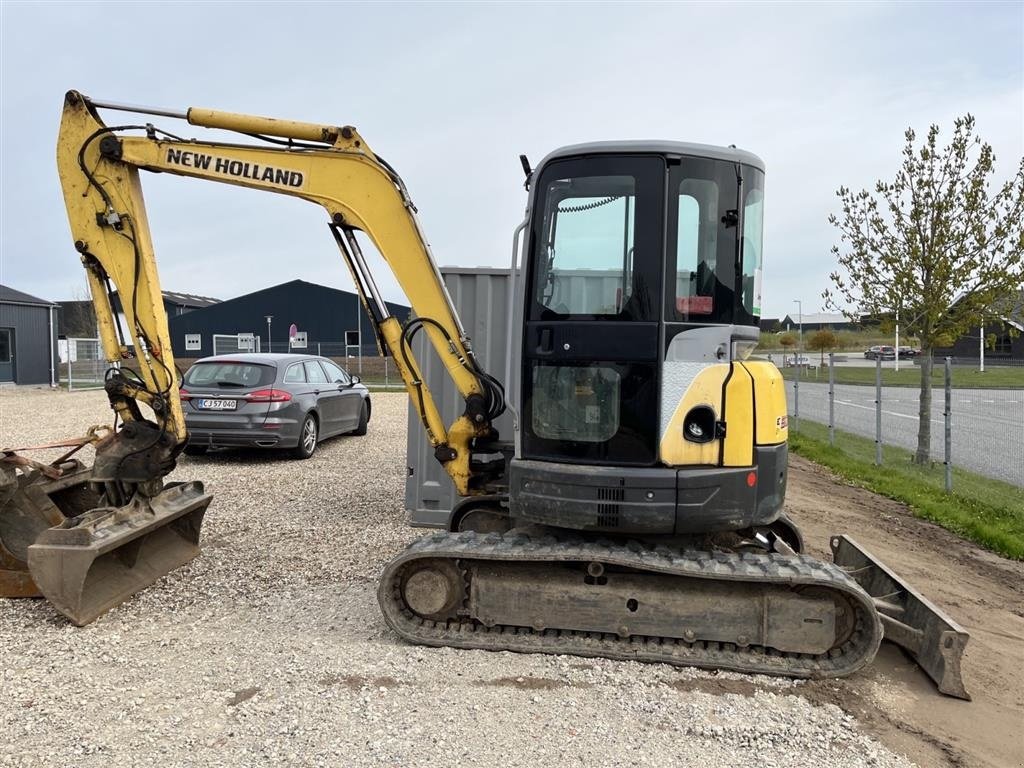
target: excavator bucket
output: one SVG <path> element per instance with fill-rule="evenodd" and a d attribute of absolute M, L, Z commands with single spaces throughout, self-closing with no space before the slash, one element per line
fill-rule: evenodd
<path fill-rule="evenodd" d="M 870 553 L 849 537 L 840 535 L 831 537 L 831 547 L 835 564 L 844 569 L 870 596 L 881 619 L 885 639 L 902 647 L 935 682 L 942 693 L 967 700 L 972 699 L 965 688 L 961 674 L 961 660 L 970 635 L 948 615 L 908 585 Z"/>
<path fill-rule="evenodd" d="M 28 564 L 31 575 L 40 592 L 62 613 L 78 626 L 84 625 L 198 555 L 200 533 L 205 512 L 212 498 L 198 481 L 169 485 L 153 497 L 136 496 L 126 505 L 119 507 L 101 507 L 65 521 L 42 532 L 28 548 Z"/>
<path fill-rule="evenodd" d="M 90 485 L 91 469 L 79 461 L 71 460 L 54 467 L 26 464 L 17 469 L 10 463 L 0 463 L 0 597 L 38 597 L 42 595 L 29 572 L 28 559 L 28 548 L 47 529 L 97 506 L 100 496 Z"/>

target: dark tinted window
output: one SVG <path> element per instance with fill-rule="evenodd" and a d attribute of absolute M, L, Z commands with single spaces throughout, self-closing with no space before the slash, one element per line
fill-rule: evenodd
<path fill-rule="evenodd" d="M 198 362 L 190 368 L 184 378 L 184 386 L 207 387 L 241 387 L 248 388 L 269 385 L 275 380 L 276 368 L 270 365 L 232 361 Z"/>
<path fill-rule="evenodd" d="M 310 383 L 328 383 L 328 379 L 316 361 L 310 361 L 303 364 L 305 368 L 307 380 Z"/>

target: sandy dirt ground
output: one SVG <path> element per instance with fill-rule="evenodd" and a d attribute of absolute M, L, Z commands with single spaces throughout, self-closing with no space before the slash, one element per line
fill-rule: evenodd
<path fill-rule="evenodd" d="M 83 630 L 72 628 L 42 601 L 0 601 L 0 765 L 241 765 L 274 764 L 363 765 L 597 765 L 906 766 L 905 755 L 922 767 L 1007 768 L 1024 763 L 1024 564 L 1004 560 L 914 517 L 901 505 L 846 484 L 799 457 L 792 456 L 787 506 L 815 555 L 825 556 L 829 534 L 848 533 L 951 615 L 972 634 L 962 668 L 972 703 L 948 698 L 898 649 L 885 644 L 873 665 L 847 679 L 803 683 L 627 662 L 419 648 L 402 643 L 384 626 L 375 601 L 375 581 L 384 563 L 415 536 L 401 512 L 404 479 L 405 399 L 399 395 L 379 395 L 370 438 L 329 440 L 309 463 L 242 453 L 183 459 L 175 478 L 205 480 L 216 496 L 204 529 L 204 554 Z M 0 441 L 8 446 L 47 441 L 109 417 L 103 393 L 28 392 L 0 393 Z"/>
<path fill-rule="evenodd" d="M 1024 766 L 1024 563 L 1006 560 L 963 540 L 936 525 L 913 517 L 905 506 L 850 485 L 809 461 L 791 455 L 787 503 L 789 513 L 802 529 L 811 553 L 825 557 L 830 534 L 847 533 L 948 613 L 971 634 L 963 662 L 965 684 L 974 701 L 966 702 L 937 694 L 931 680 L 897 648 L 885 642 L 876 660 L 866 671 L 841 681 L 819 681 L 808 686 L 813 695 L 834 703 L 855 716 L 891 749 L 909 755 L 921 766 Z"/>

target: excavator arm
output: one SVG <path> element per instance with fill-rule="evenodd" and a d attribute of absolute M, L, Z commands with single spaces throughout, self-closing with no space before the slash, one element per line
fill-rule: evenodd
<path fill-rule="evenodd" d="M 112 405 L 126 422 L 140 419 L 135 401 L 150 405 L 165 433 L 179 443 L 186 439 L 170 344 L 138 173 L 140 169 L 214 181 L 302 198 L 323 207 L 367 313 L 373 320 L 379 342 L 392 356 L 437 456 L 462 496 L 472 493 L 471 453 L 474 440 L 492 435 L 491 423 L 504 408 L 502 386 L 480 369 L 437 269 L 406 188 L 394 170 L 374 154 L 354 128 L 312 124 L 194 108 L 179 112 L 96 102 L 72 91 L 66 97 L 58 145 L 58 163 L 75 245 L 88 272 L 108 360 L 117 360 L 125 353 L 125 340 L 118 339 L 108 296 L 109 281 L 117 287 L 136 349 L 141 349 L 142 381 L 110 387 Z M 182 118 L 194 125 L 231 131 L 278 144 L 266 146 L 184 140 L 149 125 L 104 126 L 96 110 L 103 107 Z M 446 427 L 411 350 L 411 336 L 423 328 L 466 405 L 464 413 Z M 417 316 L 404 326 L 389 311 L 366 264 L 354 232 L 363 231 L 389 265 Z M 126 135 L 130 130 L 143 130 L 145 135 Z"/>
<path fill-rule="evenodd" d="M 188 439 L 179 385 L 140 180 L 140 170 L 169 173 L 298 197 L 321 205 L 382 347 L 392 355 L 437 457 L 462 495 L 484 494 L 493 461 L 474 463 L 471 455 L 497 436 L 490 424 L 505 408 L 503 387 L 479 366 L 439 274 L 404 184 L 389 165 L 374 154 L 353 128 L 284 121 L 195 108 L 182 113 L 97 102 L 72 91 L 66 94 L 58 139 L 57 163 L 74 243 L 87 273 L 105 358 L 111 365 L 103 383 L 120 428 L 72 443 L 95 442 L 97 455 L 91 469 L 66 454 L 49 466 L 8 451 L 0 453 L 0 594 L 10 597 L 44 595 L 76 624 L 84 624 L 197 555 L 202 518 L 212 498 L 199 482 L 165 483 Z M 445 425 L 412 352 L 412 336 L 423 329 L 465 403 L 464 413 Z M 145 123 L 106 126 L 97 113 L 102 108 L 180 118 L 194 125 L 245 134 L 248 144 L 185 140 Z M 416 315 L 403 325 L 391 314 L 369 270 L 355 234 L 361 230 L 389 264 Z M 115 290 L 125 319 L 124 327 L 118 322 L 113 300 Z"/>

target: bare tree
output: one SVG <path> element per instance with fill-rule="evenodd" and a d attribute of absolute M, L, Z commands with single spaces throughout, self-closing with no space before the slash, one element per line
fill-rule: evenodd
<path fill-rule="evenodd" d="M 87 282 L 72 292 L 72 300 L 60 303 L 62 333 L 68 337 L 95 338 L 98 334 L 96 317 L 89 286 Z"/>
<path fill-rule="evenodd" d="M 842 212 L 828 219 L 839 231 L 841 244 L 831 248 L 840 266 L 830 277 L 833 287 L 824 293 L 827 307 L 836 308 L 845 305 L 867 313 L 897 315 L 902 329 L 919 337 L 922 351 L 918 439 L 914 462 L 925 465 L 930 459 L 932 349 L 940 343 L 959 338 L 977 323 L 987 308 L 1020 290 L 1024 279 L 1024 157 L 1012 178 L 992 190 L 995 158 L 992 148 L 975 135 L 975 120 L 970 114 L 955 120 L 952 139 L 948 146 L 938 147 L 940 128 L 933 124 L 919 147 L 913 129 L 906 130 L 902 164 L 892 182 L 878 181 L 873 192 L 838 189 Z"/>

